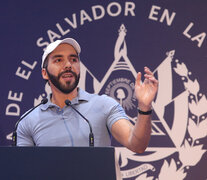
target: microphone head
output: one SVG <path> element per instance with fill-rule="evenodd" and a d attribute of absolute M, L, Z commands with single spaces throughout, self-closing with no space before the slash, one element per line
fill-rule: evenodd
<path fill-rule="evenodd" d="M 42 104 L 46 104 L 48 101 L 48 99 L 47 98 L 43 98 L 41 101 Z"/>
<path fill-rule="evenodd" d="M 66 98 L 65 103 L 68 107 L 69 106 L 71 105 L 71 101 L 67 99 Z"/>

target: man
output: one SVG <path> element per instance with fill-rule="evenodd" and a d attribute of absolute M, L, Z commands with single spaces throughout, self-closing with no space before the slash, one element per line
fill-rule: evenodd
<path fill-rule="evenodd" d="M 63 40 L 58 40 L 50 44 L 46 49 L 42 58 L 42 77 L 49 82 L 52 92 L 47 103 L 38 107 L 23 119 L 19 124 L 17 131 L 17 146 L 88 146 L 88 139 L 89 129 L 88 125 L 81 116 L 70 107 L 65 104 L 65 100 L 70 100 L 73 107 L 83 114 L 91 123 L 95 139 L 95 146 L 110 146 L 110 135 L 112 134 L 115 139 L 123 145 L 134 152 L 141 153 L 145 150 L 150 140 L 151 126 L 151 104 L 156 94 L 158 87 L 158 82 L 153 75 L 149 68 L 145 67 L 144 69 L 145 73 L 145 79 L 143 83 L 141 83 L 141 73 L 139 72 L 136 79 L 135 90 L 136 97 L 138 101 L 138 119 L 135 125 L 132 125 L 120 104 L 110 97 L 104 95 L 100 96 L 94 94 L 90 94 L 77 87 L 80 76 L 80 61 L 79 57 L 81 50 L 79 45 L 73 38 L 67 38 Z"/>

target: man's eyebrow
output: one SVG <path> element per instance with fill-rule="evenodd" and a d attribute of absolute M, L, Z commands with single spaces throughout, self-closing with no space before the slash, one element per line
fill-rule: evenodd
<path fill-rule="evenodd" d="M 52 59 L 58 58 L 59 57 L 63 57 L 63 55 L 55 55 L 51 57 L 53 58 Z M 73 57 L 78 57 L 76 58 L 80 57 L 76 54 L 72 54 L 68 56 Z"/>
<path fill-rule="evenodd" d="M 63 57 L 63 55 L 54 55 L 53 57 L 52 55 L 52 59 L 58 58 L 59 57 Z"/>
<path fill-rule="evenodd" d="M 70 57 L 78 57 L 78 55 L 76 54 L 71 54 Z"/>

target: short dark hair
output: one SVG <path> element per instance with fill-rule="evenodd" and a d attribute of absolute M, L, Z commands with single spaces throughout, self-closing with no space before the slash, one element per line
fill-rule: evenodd
<path fill-rule="evenodd" d="M 43 68 L 47 69 L 48 65 L 48 58 L 49 60 L 48 55 L 45 59 L 44 63 L 43 64 Z"/>
<path fill-rule="evenodd" d="M 48 55 L 45 59 L 44 64 L 43 62 L 43 67 L 41 67 L 46 69 L 46 72 L 48 72 L 48 68 L 47 70 L 48 66 L 48 58 L 49 60 Z M 45 79 L 44 80 L 47 84 L 47 81 L 49 85 L 50 85 L 49 81 Z"/>

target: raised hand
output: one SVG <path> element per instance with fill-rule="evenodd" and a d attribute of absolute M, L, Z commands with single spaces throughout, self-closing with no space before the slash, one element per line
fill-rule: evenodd
<path fill-rule="evenodd" d="M 151 109 L 151 104 L 154 99 L 157 92 L 158 86 L 158 81 L 154 76 L 153 74 L 148 67 L 144 67 L 144 72 L 145 72 L 144 76 L 145 78 L 143 82 L 141 82 L 141 76 L 142 78 L 141 72 L 138 72 L 136 81 L 135 86 L 135 94 L 139 104 L 138 103 L 139 108 L 143 111 L 149 111 L 147 110 Z"/>

